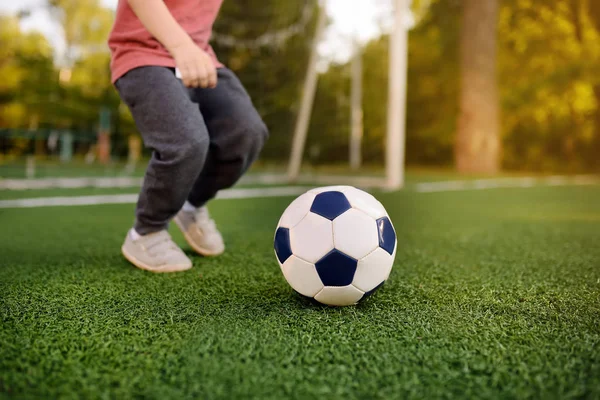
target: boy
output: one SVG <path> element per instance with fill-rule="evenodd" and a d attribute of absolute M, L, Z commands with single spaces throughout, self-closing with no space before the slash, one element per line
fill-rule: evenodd
<path fill-rule="evenodd" d="M 192 267 L 191 261 L 173 241 L 167 231 L 169 221 L 173 218 L 192 248 L 202 256 L 216 256 L 224 251 L 223 239 L 209 215 L 205 205 L 219 190 L 232 186 L 256 159 L 269 134 L 242 85 L 233 72 L 221 65 L 209 44 L 212 27 L 223 0 L 119 0 L 115 22 L 109 38 L 112 80 L 122 99 L 129 107 L 146 146 L 153 150 L 137 205 L 135 226 L 128 232 L 122 248 L 123 255 L 137 267 L 154 272 L 184 271 Z"/>

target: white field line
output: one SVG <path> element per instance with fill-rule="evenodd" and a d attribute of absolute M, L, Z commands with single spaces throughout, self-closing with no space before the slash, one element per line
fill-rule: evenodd
<path fill-rule="evenodd" d="M 576 175 L 574 176 L 563 176 L 508 178 L 500 178 L 469 180 L 462 180 L 431 182 L 418 183 L 412 188 L 418 192 L 428 192 L 489 189 L 496 188 L 574 185 L 591 185 L 600 183 L 600 175 Z M 112 177 L 104 178 L 90 177 L 88 178 L 52 178 L 30 179 L 0 179 L 0 190 L 16 190 L 64 188 L 139 188 L 142 184 L 142 178 L 128 177 Z M 304 185 L 334 185 L 347 184 L 366 189 L 382 187 L 385 182 L 383 178 L 373 177 L 359 177 L 327 175 L 304 175 L 299 177 L 298 183 Z M 288 183 L 286 176 L 281 174 L 262 174 L 245 176 L 240 183 L 247 184 L 284 184 Z"/>
<path fill-rule="evenodd" d="M 141 187 L 143 179 L 134 177 L 109 177 L 105 178 L 91 177 L 85 178 L 50 178 L 28 179 L 0 179 L 0 190 L 18 190 L 64 188 L 74 189 L 75 188 L 137 188 Z M 364 188 L 374 188 L 381 187 L 385 182 L 383 178 L 371 177 L 342 176 L 328 175 L 314 175 L 306 174 L 300 176 L 296 183 L 303 185 L 334 185 L 347 184 Z M 257 174 L 244 176 L 239 183 L 251 185 L 261 184 L 266 185 L 282 185 L 289 184 L 287 176 L 283 174 Z"/>
<path fill-rule="evenodd" d="M 525 188 L 537 186 L 557 186 L 580 185 L 596 185 L 600 184 L 600 176 L 590 175 L 578 175 L 576 176 L 554 176 L 537 178 L 533 177 L 485 179 L 430 182 L 416 184 L 413 189 L 417 192 L 424 193 L 472 190 L 481 190 L 499 188 Z"/>
<path fill-rule="evenodd" d="M 600 176 L 588 175 L 580 175 L 578 176 L 554 176 L 538 178 L 528 177 L 514 178 L 481 179 L 475 180 L 428 182 L 414 185 L 413 190 L 420 193 L 428 193 L 473 190 L 483 190 L 497 188 L 525 188 L 537 186 L 594 185 L 600 185 Z M 0 208 L 27 208 L 57 206 L 97 205 L 106 204 L 128 204 L 136 202 L 138 196 L 134 194 L 121 194 L 119 195 L 108 195 L 57 197 L 31 198 L 8 200 L 0 200 Z M 11 189 L 51 188 L 72 188 L 89 187 L 91 182 L 93 187 L 111 188 L 118 187 L 133 187 L 141 185 L 141 180 L 134 178 L 66 178 L 68 179 L 16 180 L 12 180 Z M 243 188 L 231 189 L 220 192 L 217 198 L 222 199 L 240 199 L 249 198 L 298 196 L 312 187 L 286 186 L 287 187 L 263 188 Z M 27 186 L 26 183 L 33 183 L 33 186 Z M 54 185 L 58 180 L 59 186 Z M 4 187 L 0 184 L 0 190 Z M 364 188 L 362 185 L 355 185 Z"/>
<path fill-rule="evenodd" d="M 29 179 L 0 179 L 0 190 L 17 190 L 40 189 L 67 188 L 119 188 L 140 187 L 142 183 L 142 178 L 122 177 L 118 177 L 102 178 L 92 177 L 90 178 L 51 178 Z"/>
<path fill-rule="evenodd" d="M 122 194 L 120 195 L 96 195 L 92 196 L 52 197 L 6 200 L 0 200 L 0 208 L 27 208 L 65 206 L 99 205 L 106 204 L 129 204 L 137 202 L 138 194 Z M 275 188 L 244 188 L 224 190 L 218 194 L 217 199 L 235 199 L 258 198 L 298 196 L 311 188 L 305 187 L 277 187 Z"/>

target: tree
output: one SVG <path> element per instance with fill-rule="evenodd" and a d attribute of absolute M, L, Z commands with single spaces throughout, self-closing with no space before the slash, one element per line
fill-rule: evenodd
<path fill-rule="evenodd" d="M 55 74 L 52 56 L 52 48 L 44 36 L 36 32 L 21 32 L 18 18 L 7 16 L 0 16 L 0 75 L 4 77 L 0 83 L 0 127 L 23 128 L 35 125 L 49 123 L 47 111 L 51 101 L 52 93 L 56 87 L 56 82 L 52 79 Z"/>
<path fill-rule="evenodd" d="M 498 91 L 496 74 L 497 68 L 497 40 L 498 0 L 464 0 L 460 40 L 461 81 L 460 85 L 460 112 L 455 147 L 455 160 L 457 169 L 461 172 L 473 172 L 496 173 L 500 168 L 501 152 Z"/>
<path fill-rule="evenodd" d="M 49 5 L 55 16 L 62 26 L 67 49 L 64 59 L 60 60 L 69 78 L 64 84 L 71 93 L 70 98 L 64 100 L 78 100 L 74 102 L 66 102 L 70 107 L 72 116 L 79 115 L 71 122 L 94 127 L 101 111 L 109 110 L 116 115 L 117 107 L 116 97 L 110 81 L 108 48 L 106 42 L 112 24 L 113 12 L 101 6 L 98 0 L 49 0 Z M 105 163 L 109 161 L 110 153 L 110 139 L 109 130 L 105 127 L 98 130 L 98 154 L 100 161 Z"/>
<path fill-rule="evenodd" d="M 598 164 L 598 141 L 600 137 L 595 131 L 598 126 L 593 117 L 598 108 L 593 89 L 599 82 L 597 71 L 600 66 L 600 53 L 599 36 L 588 19 L 588 12 L 580 0 L 548 0 L 541 4 L 525 0 L 504 0 L 500 12 L 499 33 L 499 75 L 503 112 L 503 166 L 508 169 L 567 172 L 585 171 Z"/>
<path fill-rule="evenodd" d="M 108 48 L 106 43 L 108 35 L 112 25 L 113 15 L 112 11 L 102 6 L 98 0 L 47 0 L 51 11 L 54 17 L 61 25 L 66 46 L 66 53 L 63 59 L 58 61 L 69 66 L 89 54 L 95 54 L 102 53 L 108 55 Z"/>

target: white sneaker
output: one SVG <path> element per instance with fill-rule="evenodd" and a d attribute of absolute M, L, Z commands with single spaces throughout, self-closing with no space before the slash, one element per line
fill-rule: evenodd
<path fill-rule="evenodd" d="M 150 234 L 134 239 L 129 231 L 122 247 L 122 252 L 126 259 L 138 268 L 158 273 L 184 271 L 192 268 L 192 263 L 190 260 L 172 239 L 167 231 L 161 231 L 159 232 Z"/>
<path fill-rule="evenodd" d="M 225 248 L 223 239 L 221 234 L 218 230 L 215 223 L 211 218 L 206 207 L 201 207 L 193 211 L 187 211 L 183 209 L 179 211 L 174 220 L 182 232 L 186 240 L 193 249 L 202 256 L 216 256 L 222 254 Z"/>

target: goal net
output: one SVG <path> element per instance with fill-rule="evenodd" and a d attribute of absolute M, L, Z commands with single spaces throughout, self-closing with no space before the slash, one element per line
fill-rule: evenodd
<path fill-rule="evenodd" d="M 240 76 L 271 132 L 271 137 L 251 178 L 267 183 L 292 182 L 319 184 L 345 183 L 360 186 L 374 186 L 395 189 L 403 185 L 405 87 L 406 83 L 406 33 L 410 23 L 411 14 L 409 1 L 401 0 L 378 1 L 364 0 L 354 2 L 303 0 L 285 2 L 256 0 L 256 7 L 226 1 L 215 27 L 214 46 L 221 59 Z M 367 105 L 365 98 L 378 100 Z"/>

